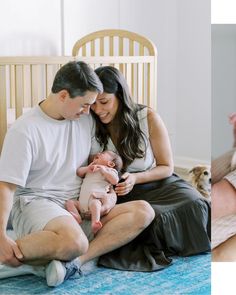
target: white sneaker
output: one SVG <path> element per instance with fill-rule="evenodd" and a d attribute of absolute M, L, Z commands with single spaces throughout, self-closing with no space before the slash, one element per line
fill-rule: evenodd
<path fill-rule="evenodd" d="M 76 274 L 79 276 L 82 276 L 82 272 L 79 267 L 79 264 L 74 260 L 73 260 L 69 262 L 64 262 L 57 260 L 53 260 L 47 265 L 46 270 L 46 277 L 47 285 L 53 287 L 60 285 L 62 283 Z"/>

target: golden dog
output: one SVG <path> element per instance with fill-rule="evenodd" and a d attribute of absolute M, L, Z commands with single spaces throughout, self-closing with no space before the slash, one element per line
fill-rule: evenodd
<path fill-rule="evenodd" d="M 211 191 L 211 171 L 209 166 L 201 165 L 197 165 L 199 166 L 196 166 L 189 171 L 190 179 L 191 184 L 200 192 L 202 196 L 208 199 L 210 199 Z"/>

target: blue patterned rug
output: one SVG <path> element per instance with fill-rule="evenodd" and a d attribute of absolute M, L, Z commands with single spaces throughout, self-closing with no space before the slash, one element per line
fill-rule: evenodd
<path fill-rule="evenodd" d="M 163 270 L 155 272 L 135 272 L 121 271 L 97 267 L 92 263 L 84 267 L 84 276 L 78 279 L 72 279 L 67 281 L 57 288 L 48 288 L 44 279 L 31 275 L 27 275 L 0 280 L 0 295 L 17 294 L 21 295 L 26 294 L 43 294 L 80 295 L 84 294 L 88 295 L 92 294 L 101 295 L 154 295 L 186 294 L 199 295 L 203 294 L 210 295 L 211 291 L 211 254 L 203 254 L 195 256 L 182 258 L 174 258 L 171 266 Z"/>

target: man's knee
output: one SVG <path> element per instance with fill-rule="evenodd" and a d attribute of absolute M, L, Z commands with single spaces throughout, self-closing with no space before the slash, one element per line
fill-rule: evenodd
<path fill-rule="evenodd" d="M 58 248 L 57 255 L 58 259 L 68 261 L 73 259 L 79 256 L 84 254 L 88 251 L 89 243 L 87 237 L 82 233 L 83 234 L 74 235 L 70 233 L 60 234 L 60 242 L 58 246 Z"/>
<path fill-rule="evenodd" d="M 140 201 L 135 201 L 133 202 L 134 208 L 134 214 L 136 221 L 142 228 L 146 228 L 153 220 L 155 216 L 155 213 L 153 209 L 149 203 L 143 200 L 138 200 Z"/>

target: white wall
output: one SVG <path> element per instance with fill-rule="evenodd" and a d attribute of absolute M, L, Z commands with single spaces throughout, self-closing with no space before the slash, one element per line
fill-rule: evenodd
<path fill-rule="evenodd" d="M 18 56 L 27 55 L 61 55 L 61 46 L 60 7 L 60 0 L 33 0 L 0 0 L 0 56 L 20 55 Z"/>
<path fill-rule="evenodd" d="M 98 30 L 106 29 L 111 28 L 119 28 L 119 0 L 85 0 L 64 0 L 64 11 L 65 33 L 65 55 L 71 55 L 73 46 L 77 40 L 88 34 Z"/>
<path fill-rule="evenodd" d="M 232 130 L 232 126 L 229 124 L 228 117 L 232 112 L 236 112 L 236 25 L 212 25 L 212 156 L 216 157 L 229 149 L 232 145 L 233 141 Z"/>
<path fill-rule="evenodd" d="M 181 158 L 184 157 L 191 159 L 197 159 L 210 162 L 211 152 L 211 35 L 210 12 L 210 1 L 203 0 L 199 1 L 191 0 L 178 0 L 177 11 L 178 9 L 178 30 L 177 53 L 177 70 L 176 74 L 177 80 L 177 97 L 176 120 L 177 124 L 176 131 L 176 155 Z"/>
<path fill-rule="evenodd" d="M 106 0 L 33 0 L 4 0 L 0 0 L 0 9 L 3 16 L 0 20 L 0 55 L 61 55 L 59 54 L 71 55 L 72 47 L 76 40 L 93 31 L 109 28 L 119 28 L 133 31 L 149 38 L 156 44 L 158 51 L 158 95 L 157 100 L 158 110 L 165 122 L 169 131 L 176 160 L 181 162 L 185 159 L 189 161 L 209 161 L 210 137 L 210 22 L 210 0 Z M 17 22 L 11 21 L 18 18 Z"/>

